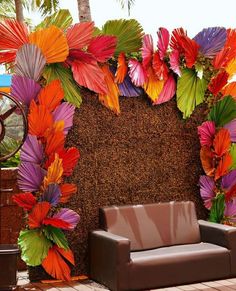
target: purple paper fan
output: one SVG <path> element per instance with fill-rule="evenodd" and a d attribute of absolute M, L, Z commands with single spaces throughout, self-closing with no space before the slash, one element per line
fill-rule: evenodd
<path fill-rule="evenodd" d="M 58 213 L 53 216 L 53 218 L 61 219 L 62 220 L 70 224 L 70 225 L 69 229 L 72 230 L 75 228 L 78 223 L 80 219 L 80 217 L 77 213 L 70 209 L 66 208 L 62 208 Z"/>
<path fill-rule="evenodd" d="M 117 84 L 119 89 L 120 95 L 120 96 L 131 97 L 137 97 L 143 94 L 144 93 L 142 88 L 140 87 L 135 86 L 132 82 L 130 76 L 127 74 L 123 82 L 118 84 Z M 116 69 L 113 65 L 112 67 L 111 65 L 110 70 L 115 77 Z"/>
<path fill-rule="evenodd" d="M 19 188 L 23 191 L 28 192 L 32 192 L 39 191 L 45 175 L 46 175 L 46 171 L 45 171 L 38 165 L 32 163 L 26 162 L 22 162 L 19 167 L 17 180 Z"/>
<path fill-rule="evenodd" d="M 42 163 L 43 159 L 43 147 L 41 143 L 37 139 L 37 137 L 29 134 L 26 139 L 23 145 L 21 150 L 20 157 L 22 162 L 26 162 L 38 164 L 40 165 Z"/>
<path fill-rule="evenodd" d="M 231 171 L 226 175 L 224 177 L 223 175 L 221 185 L 223 189 L 228 190 L 234 185 L 236 184 L 236 169 Z"/>
<path fill-rule="evenodd" d="M 200 32 L 194 37 L 194 40 L 199 44 L 200 48 L 199 50 L 204 56 L 212 58 L 224 47 L 226 41 L 227 33 L 226 29 L 222 27 L 210 27 L 204 29 Z"/>
<path fill-rule="evenodd" d="M 231 121 L 225 125 L 224 124 L 224 128 L 228 129 L 230 134 L 230 137 L 232 142 L 236 142 L 236 119 L 234 119 Z"/>
<path fill-rule="evenodd" d="M 52 183 L 53 184 L 49 184 L 47 188 L 41 197 L 41 201 L 45 201 L 49 202 L 52 206 L 56 206 L 59 202 L 61 194 L 60 188 L 58 184 Z"/>
<path fill-rule="evenodd" d="M 236 221 L 236 201 L 230 201 L 225 204 L 225 208 L 224 215 L 228 217 L 228 219 L 229 217 L 231 221 L 235 223 Z"/>
<path fill-rule="evenodd" d="M 215 196 L 214 190 L 215 186 L 214 178 L 203 175 L 204 176 L 200 176 L 199 182 L 200 188 L 200 194 L 204 202 L 205 207 L 208 209 L 210 209 L 212 205 L 212 200 Z"/>
<path fill-rule="evenodd" d="M 32 99 L 36 100 L 37 98 L 37 96 L 41 88 L 41 86 L 32 79 L 26 77 L 14 75 L 12 78 L 11 93 L 15 98 L 24 104 L 28 106 L 29 106 Z"/>
<path fill-rule="evenodd" d="M 46 64 L 46 60 L 41 51 L 36 45 L 32 44 L 25 44 L 17 51 L 14 70 L 16 75 L 27 77 L 36 81 L 38 81 Z"/>
<path fill-rule="evenodd" d="M 54 110 L 53 115 L 54 121 L 64 120 L 64 133 L 67 134 L 73 124 L 73 117 L 75 110 L 75 106 L 67 102 L 64 102 L 61 104 Z"/>

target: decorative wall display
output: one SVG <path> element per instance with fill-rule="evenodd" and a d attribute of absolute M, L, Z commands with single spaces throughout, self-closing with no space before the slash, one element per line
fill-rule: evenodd
<path fill-rule="evenodd" d="M 191 40 L 183 28 L 174 29 L 171 35 L 166 28 L 160 28 L 157 33 L 158 40 L 155 46 L 151 35 L 145 35 L 141 26 L 136 20 L 110 20 L 100 29 L 95 27 L 93 22 L 78 23 L 71 26 L 70 16 L 61 18 L 59 12 L 30 32 L 27 26 L 14 20 L 6 20 L 0 24 L 0 64 L 8 64 L 13 73 L 11 92 L 25 107 L 28 114 L 29 134 L 21 152 L 21 162 L 18 174 L 18 185 L 23 192 L 14 196 L 14 201 L 26 211 L 26 229 L 20 233 L 19 242 L 22 252 L 22 257 L 30 267 L 40 265 L 53 277 L 65 280 L 70 280 L 70 270 L 69 265 L 75 263 L 63 230 L 73 230 L 79 221 L 79 215 L 62 205 L 77 191 L 75 185 L 66 183 L 64 178 L 71 175 L 80 155 L 76 148 L 65 148 L 66 135 L 73 124 L 74 107 L 80 107 L 82 100 L 79 88 L 84 87 L 96 93 L 101 103 L 116 114 L 120 114 L 119 96 L 132 97 L 146 93 L 152 104 L 157 106 L 170 100 L 176 95 L 177 106 L 185 119 L 191 116 L 196 106 L 204 102 L 208 104 L 209 109 L 208 120 L 198 128 L 201 146 L 200 158 L 206 175 L 200 178 L 201 195 L 207 208 L 210 209 L 210 220 L 218 222 L 233 224 L 236 218 L 236 209 L 234 201 L 235 193 L 236 150 L 235 152 L 236 84 L 232 79 L 236 71 L 236 30 L 219 27 L 205 28 Z"/>

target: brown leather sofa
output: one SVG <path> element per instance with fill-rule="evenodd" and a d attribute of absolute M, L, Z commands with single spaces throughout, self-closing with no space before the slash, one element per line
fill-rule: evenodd
<path fill-rule="evenodd" d="M 90 240 L 90 275 L 92 279 L 106 286 L 111 290 L 143 290 L 223 278 L 236 276 L 236 228 L 228 226 L 197 220 L 194 204 L 190 202 L 171 202 L 169 203 L 159 203 L 143 205 L 112 207 L 101 208 L 99 212 L 101 230 L 91 231 Z"/>

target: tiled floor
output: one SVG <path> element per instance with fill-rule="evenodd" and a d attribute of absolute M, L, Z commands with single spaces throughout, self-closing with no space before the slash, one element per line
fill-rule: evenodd
<path fill-rule="evenodd" d="M 82 280 L 69 282 L 57 283 L 59 282 L 47 283 L 30 283 L 26 272 L 20 272 L 18 275 L 18 286 L 16 290 L 19 291 L 27 290 L 30 291 L 40 291 L 44 290 L 53 291 L 96 291 L 109 290 L 97 283 L 90 280 Z M 229 291 L 236 290 L 236 278 L 234 279 L 221 280 L 215 281 L 198 283 L 198 284 L 185 285 L 174 287 L 156 289 L 154 290 L 177 291 L 187 291 L 198 290 L 211 291 L 209 290 Z"/>

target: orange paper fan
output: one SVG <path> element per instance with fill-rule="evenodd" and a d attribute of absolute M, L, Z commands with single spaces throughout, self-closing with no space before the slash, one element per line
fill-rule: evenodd
<path fill-rule="evenodd" d="M 69 51 L 67 42 L 66 38 L 61 30 L 55 26 L 51 26 L 48 28 L 44 29 L 31 33 L 29 36 L 30 43 L 37 45 L 42 51 L 42 52 L 46 59 L 47 63 L 51 63 L 64 62 L 66 59 L 68 55 Z"/>

